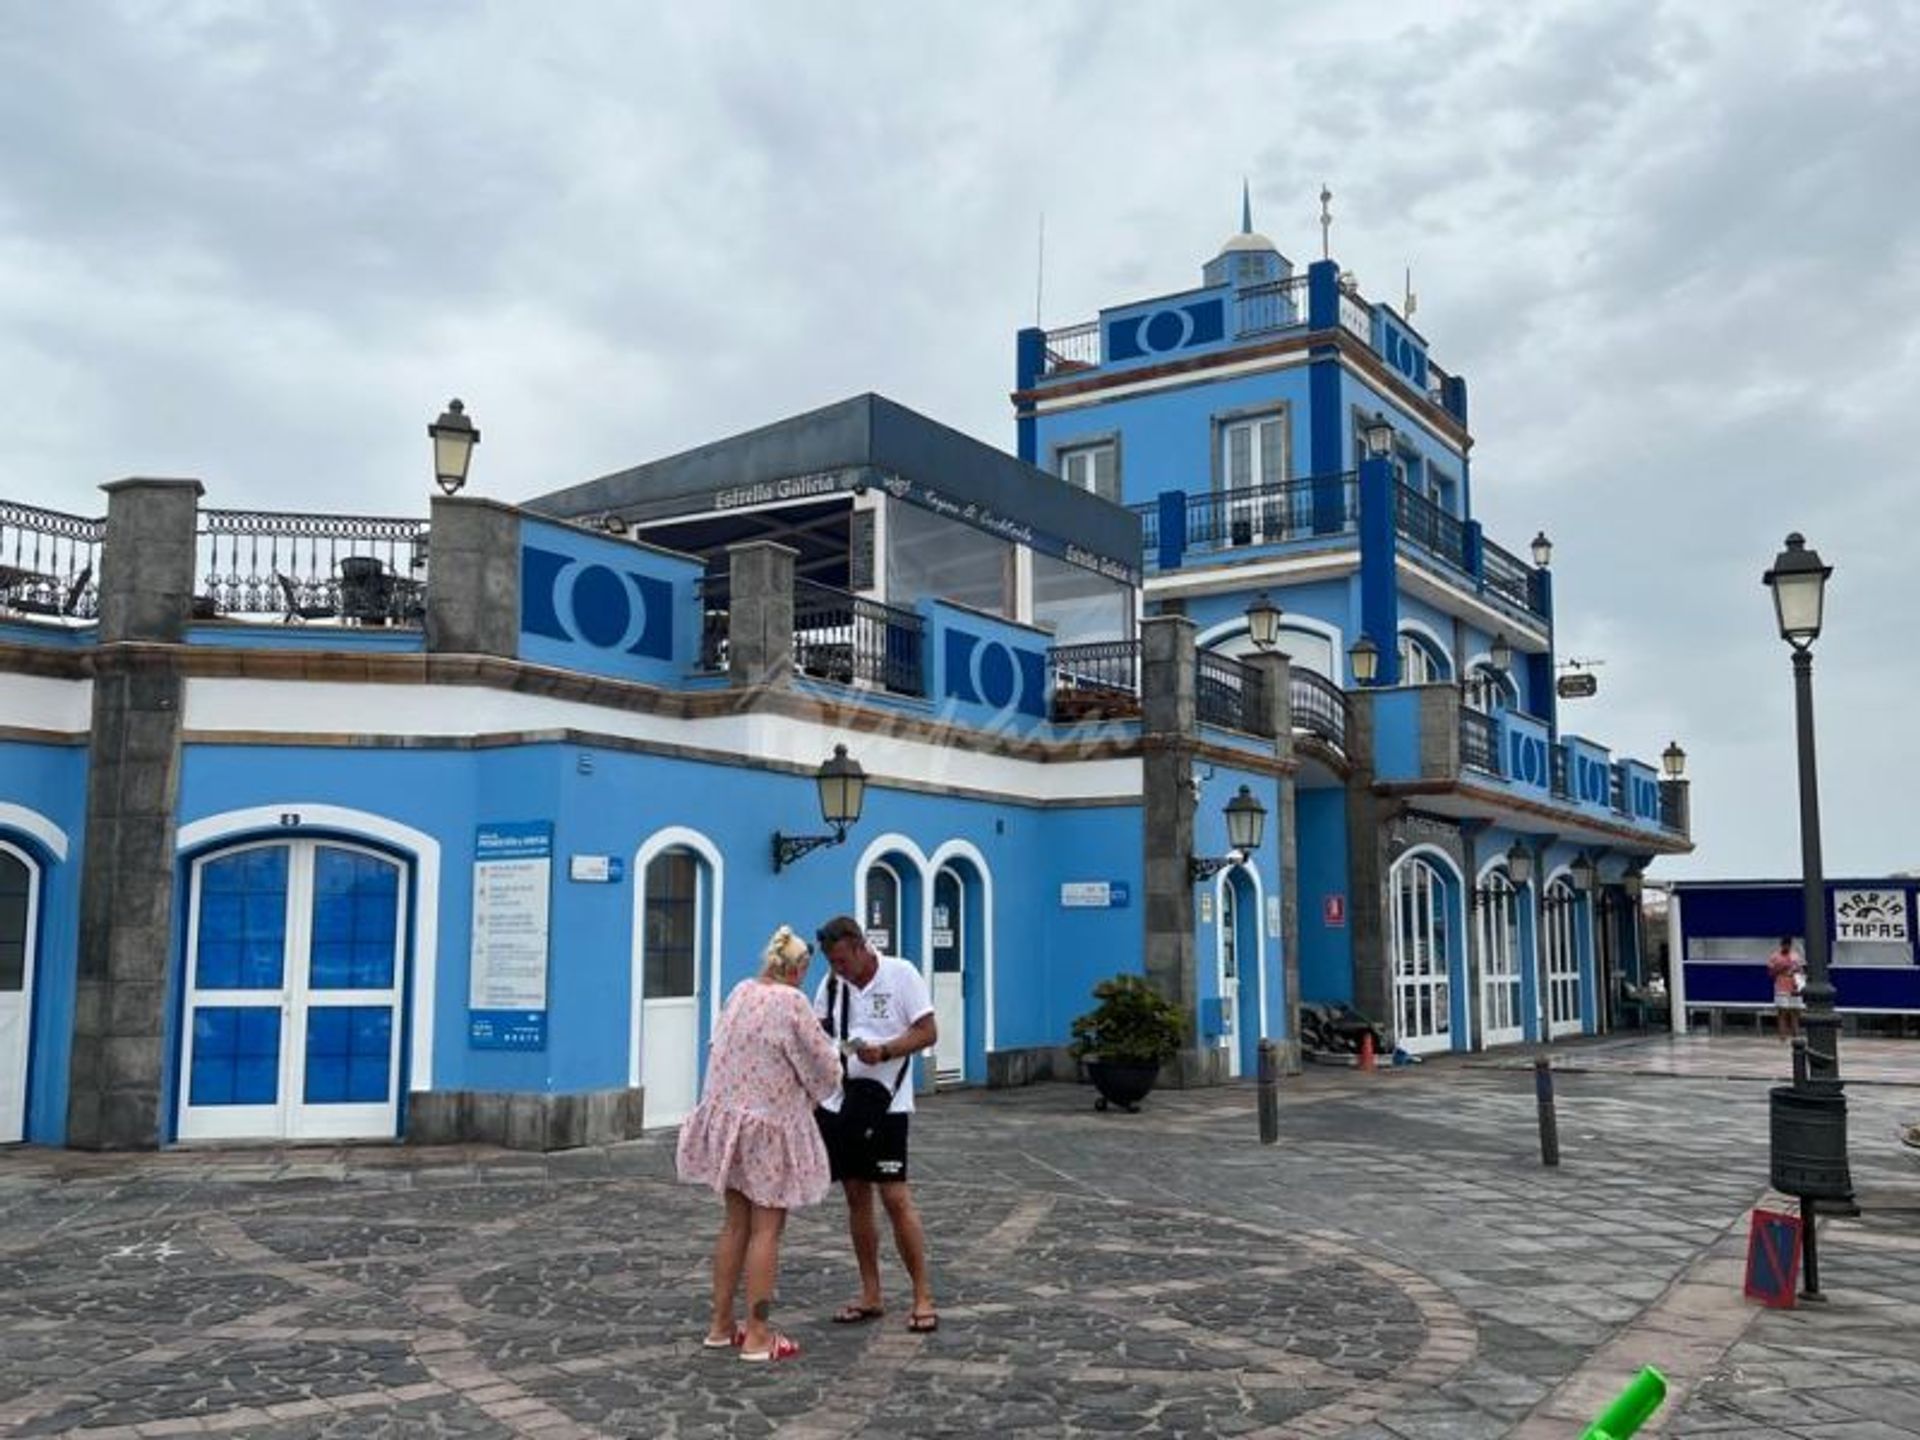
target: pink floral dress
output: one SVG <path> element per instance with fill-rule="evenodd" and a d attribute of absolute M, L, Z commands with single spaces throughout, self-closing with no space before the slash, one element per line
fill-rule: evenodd
<path fill-rule="evenodd" d="M 683 1124 L 678 1141 L 677 1166 L 681 1181 L 708 1185 L 718 1193 L 737 1189 L 759 1206 L 788 1209 L 820 1202 L 830 1186 L 828 1158 L 813 1115 L 814 1103 L 832 1093 L 842 1077 L 838 1054 L 800 990 L 785 984 L 748 980 L 737 986 L 727 1000 L 710 1051 L 704 1097 Z"/>

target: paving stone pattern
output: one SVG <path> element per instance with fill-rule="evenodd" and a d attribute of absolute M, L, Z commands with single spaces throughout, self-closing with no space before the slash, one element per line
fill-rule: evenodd
<path fill-rule="evenodd" d="M 1095 1114 L 1088 1089 L 1064 1085 L 936 1097 L 915 1121 L 916 1184 L 932 1242 L 943 1325 L 930 1337 L 905 1333 L 907 1297 L 887 1250 L 890 1314 L 867 1327 L 825 1323 L 856 1286 L 837 1201 L 791 1219 L 777 1321 L 805 1347 L 797 1362 L 757 1367 L 699 1347 L 717 1202 L 671 1178 L 671 1136 L 542 1158 L 473 1149 L 248 1150 L 119 1157 L 12 1151 L 0 1166 L 0 1433 L 753 1437 L 1236 1435 L 1363 1440 L 1572 1436 L 1645 1358 L 1671 1370 L 1677 1390 L 1653 1433 L 1872 1440 L 1920 1434 L 1920 1164 L 1895 1138 L 1920 1107 L 1920 1091 L 1888 1086 L 1853 1093 L 1855 1165 L 1868 1213 L 1822 1229 L 1827 1306 L 1765 1313 L 1739 1297 L 1746 1213 L 1765 1192 L 1765 1093 L 1749 1083 L 1601 1072 L 1561 1078 L 1562 1168 L 1538 1165 L 1531 1077 L 1449 1063 L 1368 1077 L 1339 1071 L 1288 1082 L 1278 1147 L 1258 1146 L 1251 1089 L 1155 1094 L 1141 1115 Z"/>

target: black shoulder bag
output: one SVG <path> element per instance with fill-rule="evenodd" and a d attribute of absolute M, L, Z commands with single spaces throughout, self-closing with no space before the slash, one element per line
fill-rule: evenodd
<path fill-rule="evenodd" d="M 870 1140 L 884 1118 L 890 1111 L 893 1099 L 903 1084 L 912 1063 L 910 1055 L 902 1057 L 900 1070 L 891 1088 L 875 1078 L 850 1077 L 848 1056 L 843 1047 L 841 1057 L 843 1075 L 841 1121 L 848 1131 L 864 1140 Z M 845 1045 L 849 1032 L 850 986 L 838 977 L 833 980 L 839 992 L 839 1039 Z"/>

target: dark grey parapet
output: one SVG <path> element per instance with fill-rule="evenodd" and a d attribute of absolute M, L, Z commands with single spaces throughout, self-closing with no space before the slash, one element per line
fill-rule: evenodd
<path fill-rule="evenodd" d="M 616 1143 L 640 1136 L 644 1117 L 644 1090 L 633 1087 L 568 1094 L 443 1091 L 417 1092 L 410 1094 L 404 1138 L 412 1145 L 479 1143 L 526 1151 L 547 1151 Z"/>
<path fill-rule="evenodd" d="M 521 612 L 520 594 L 521 516 L 516 509 L 486 499 L 436 496 L 431 500 L 428 580 L 426 603 L 426 645 L 430 652 L 487 655 L 512 659 L 518 655 Z"/>
<path fill-rule="evenodd" d="M 198 506 L 205 489 L 197 479 L 131 478 L 101 486 L 110 498 L 98 585 L 99 644 L 131 640 L 177 643 L 183 639 L 191 611 L 195 579 Z"/>
<path fill-rule="evenodd" d="M 728 631 L 728 671 L 734 687 L 785 686 L 791 678 L 794 640 L 794 581 L 797 550 L 771 542 L 757 541 L 729 546 Z"/>

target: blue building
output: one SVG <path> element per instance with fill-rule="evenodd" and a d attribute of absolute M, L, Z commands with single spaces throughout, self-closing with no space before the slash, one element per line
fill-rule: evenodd
<path fill-rule="evenodd" d="M 941 1031 L 917 1084 L 1013 1084 L 1071 1073 L 1062 1047 L 1096 980 L 1140 972 L 1189 1008 L 1191 1033 L 1168 1078 L 1203 1085 L 1251 1072 L 1262 1039 L 1297 1057 L 1301 1000 L 1352 1000 L 1411 1050 L 1474 1048 L 1607 1028 L 1615 978 L 1636 973 L 1630 897 L 1646 864 L 1687 844 L 1684 783 L 1562 730 L 1554 707 L 1550 576 L 1485 539 L 1470 514 L 1465 388 L 1392 310 L 1364 302 L 1326 261 L 1298 276 L 1267 241 L 1242 233 L 1184 294 L 1111 309 L 1089 327 L 1021 334 L 1016 457 L 870 394 L 514 505 L 450 494 L 409 518 L 214 509 L 195 480 L 117 481 L 101 517 L 0 506 L 0 1138 L 102 1148 L 232 1139 L 473 1138 L 539 1148 L 609 1139 L 676 1122 L 696 1100 L 711 1025 L 773 927 L 855 910 L 881 944 L 928 973 Z M 852 765 L 862 782 L 857 815 L 837 805 Z"/>

